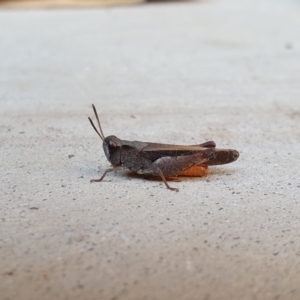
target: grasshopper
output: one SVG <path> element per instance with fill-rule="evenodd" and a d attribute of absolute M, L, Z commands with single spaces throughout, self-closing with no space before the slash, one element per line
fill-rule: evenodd
<path fill-rule="evenodd" d="M 161 178 L 168 189 L 174 191 L 179 192 L 177 188 L 170 187 L 166 178 L 171 179 L 180 176 L 203 176 L 208 166 L 225 164 L 230 163 L 238 159 L 239 155 L 238 151 L 230 149 L 217 149 L 215 142 L 210 141 L 197 145 L 189 145 L 185 146 L 181 145 L 164 144 L 147 142 L 122 140 L 113 135 L 105 137 L 101 127 L 97 111 L 94 105 L 92 105 L 99 129 L 99 132 L 90 117 L 88 118 L 92 126 L 100 138 L 103 142 L 103 148 L 106 156 L 112 167 L 107 169 L 99 179 L 92 179 L 91 182 L 102 182 L 107 173 L 118 170 L 128 169 L 135 173 L 147 175 Z"/>

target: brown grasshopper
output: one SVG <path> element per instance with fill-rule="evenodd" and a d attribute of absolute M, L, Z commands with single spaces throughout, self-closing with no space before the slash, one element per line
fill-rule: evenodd
<path fill-rule="evenodd" d="M 179 176 L 200 176 L 204 175 L 207 168 L 212 165 L 218 165 L 230 163 L 238 159 L 239 155 L 238 151 L 230 149 L 216 149 L 216 144 L 212 141 L 207 142 L 197 145 L 186 145 L 188 146 L 165 144 L 122 140 L 113 135 L 106 137 L 103 133 L 96 108 L 92 105 L 97 121 L 99 128 L 99 132 L 90 117 L 89 120 L 92 126 L 103 142 L 103 148 L 106 156 L 112 167 L 106 170 L 100 179 L 94 179 L 90 182 L 98 182 L 102 181 L 108 172 L 124 169 L 128 169 L 135 173 L 140 174 L 149 175 L 155 177 L 161 177 L 167 188 L 178 192 L 178 189 L 170 187 L 166 179 L 170 179 Z"/>

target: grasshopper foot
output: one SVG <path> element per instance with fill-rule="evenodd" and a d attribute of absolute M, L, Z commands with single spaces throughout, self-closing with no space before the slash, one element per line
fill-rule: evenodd
<path fill-rule="evenodd" d="M 101 178 L 99 179 L 92 179 L 91 178 L 90 183 L 99 182 L 110 182 L 113 180 L 101 180 Z"/>
<path fill-rule="evenodd" d="M 172 191 L 180 192 L 179 191 L 179 189 L 178 188 L 174 188 L 169 186 L 167 188 L 171 190 Z"/>
<path fill-rule="evenodd" d="M 101 178 L 97 179 L 94 179 L 90 180 L 90 183 L 96 182 L 107 181 L 105 182 L 109 182 L 112 180 L 103 180 L 107 173 L 118 170 L 120 170 L 123 168 L 121 167 L 113 167 L 108 169 L 107 169 L 104 173 Z"/>
<path fill-rule="evenodd" d="M 96 182 L 100 182 L 102 180 L 98 179 L 92 179 L 91 178 L 90 183 Z"/>

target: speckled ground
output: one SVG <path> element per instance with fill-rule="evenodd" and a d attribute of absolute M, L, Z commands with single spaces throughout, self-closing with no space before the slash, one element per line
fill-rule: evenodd
<path fill-rule="evenodd" d="M 1 175 L 0 236 L 0 299 L 90 299 L 112 300 L 131 299 L 210 299 L 300 299 L 300 173 L 299 169 L 300 153 L 300 4 L 296 1 L 253 1 L 216 1 L 180 2 L 95 10 L 9 10 L 0 12 L 0 137 Z M 134 176 L 125 171 L 108 175 L 109 182 L 90 184 L 89 180 L 98 177 L 109 165 L 103 153 L 101 142 L 86 119 L 93 115 L 91 103 L 97 105 L 105 135 L 114 134 L 123 139 L 184 144 L 194 144 L 213 139 L 219 147 L 233 148 L 240 151 L 240 159 L 233 164 L 211 168 L 209 175 L 203 178 L 186 178 L 171 185 L 180 189 L 179 193 L 168 191 L 162 182 Z"/>

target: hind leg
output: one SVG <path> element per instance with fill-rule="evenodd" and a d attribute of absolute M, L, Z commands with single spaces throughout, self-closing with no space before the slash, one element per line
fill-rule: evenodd
<path fill-rule="evenodd" d="M 161 170 L 159 169 L 158 169 L 160 176 L 168 189 L 170 189 L 170 190 L 178 192 L 180 190 L 177 188 L 170 187 L 168 183 Z"/>
<path fill-rule="evenodd" d="M 137 173 L 142 174 L 161 177 L 167 188 L 171 190 L 178 191 L 178 189 L 170 187 L 167 182 L 166 178 L 177 177 L 180 173 L 196 164 L 202 164 L 208 161 L 211 157 L 207 157 L 205 152 L 200 152 L 193 155 L 168 157 L 163 157 L 157 160 L 145 169 L 140 169 Z"/>

